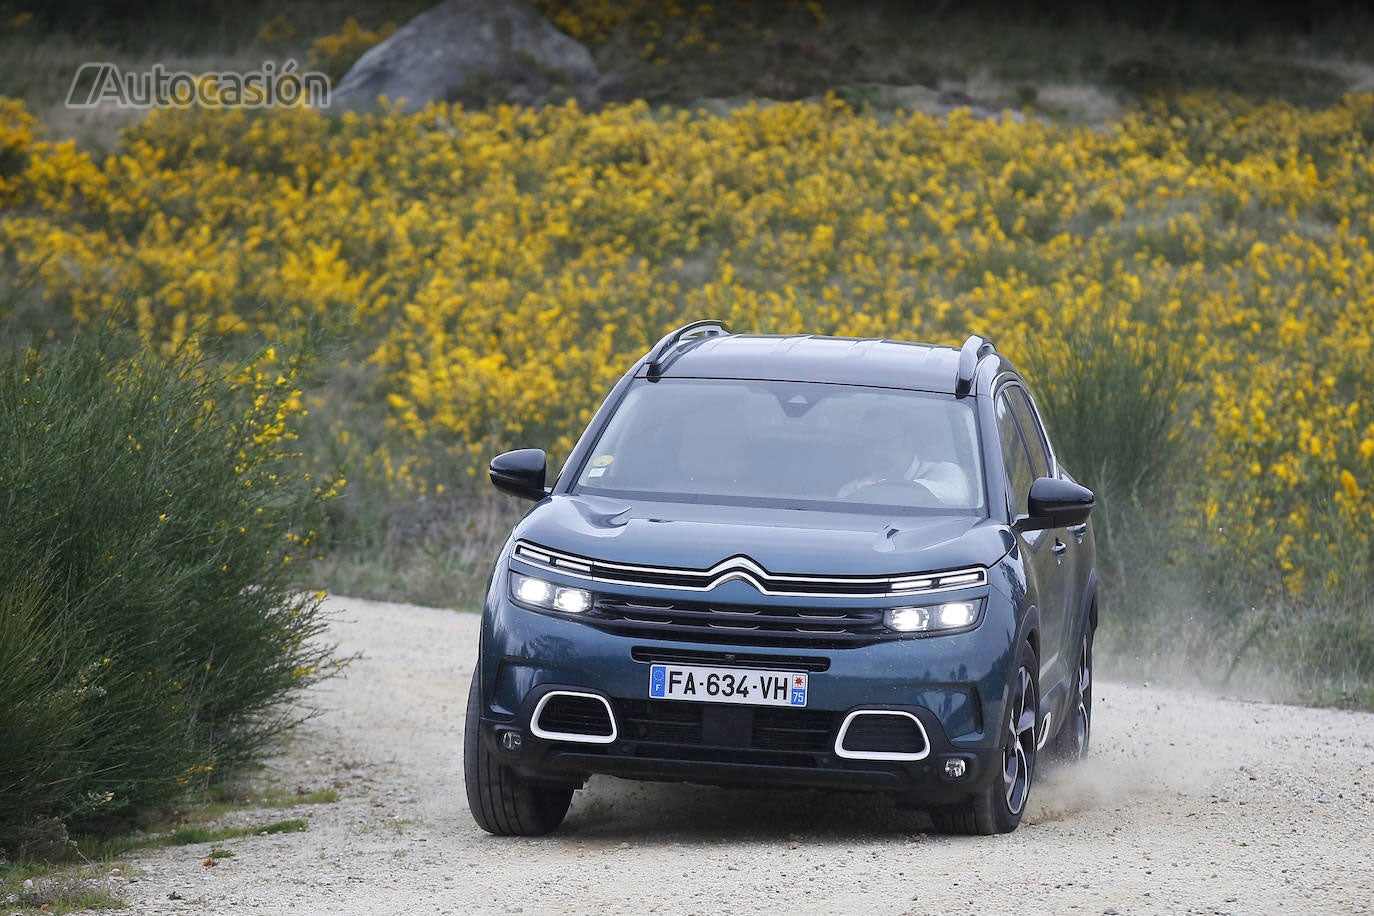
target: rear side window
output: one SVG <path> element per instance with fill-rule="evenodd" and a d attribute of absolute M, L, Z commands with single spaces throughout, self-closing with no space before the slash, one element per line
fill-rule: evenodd
<path fill-rule="evenodd" d="M 1013 515 L 1018 517 L 1028 515 L 1028 497 L 1031 484 L 1035 478 L 1030 456 L 1015 419 L 1007 388 L 1002 390 L 996 397 L 996 413 L 999 439 L 1010 490 L 1009 497 Z"/>
<path fill-rule="evenodd" d="M 1019 386 L 1013 385 L 1004 389 L 1012 413 L 1023 436 L 1030 458 L 1032 469 L 1036 478 L 1050 476 L 1051 460 L 1045 433 L 1024 389 Z"/>

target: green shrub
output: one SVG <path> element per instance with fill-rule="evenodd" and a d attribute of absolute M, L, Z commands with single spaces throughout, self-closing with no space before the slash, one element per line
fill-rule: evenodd
<path fill-rule="evenodd" d="M 1058 456 L 1067 468 L 1099 497 L 1094 526 L 1113 587 L 1128 587 L 1121 579 L 1130 575 L 1123 567 L 1140 548 L 1139 526 L 1145 517 L 1158 518 L 1172 510 L 1179 479 L 1193 479 L 1183 469 L 1186 460 L 1184 412 L 1181 408 L 1188 376 L 1179 346 L 1144 323 L 1098 312 L 1026 341 L 1026 363 L 1033 375 L 1039 406 L 1061 452 Z"/>
<path fill-rule="evenodd" d="M 1093 515 L 1104 627 L 1099 635 L 1102 653 L 1114 670 L 1160 670 L 1156 665 L 1129 664 L 1127 656 L 1166 650 L 1214 669 L 1229 662 L 1229 656 L 1200 661 L 1217 646 L 1205 636 L 1215 636 L 1219 621 L 1180 628 L 1175 618 L 1190 614 L 1202 592 L 1202 577 L 1194 565 L 1181 563 L 1175 549 L 1181 534 L 1180 484 L 1198 478 L 1189 457 L 1184 399 L 1190 371 L 1179 347 L 1146 323 L 1097 312 L 1029 337 L 1024 347 L 1040 407 L 1066 467 L 1097 495 L 1098 506 Z M 1161 645 L 1157 636 L 1163 620 L 1171 620 L 1169 644 Z"/>
<path fill-rule="evenodd" d="M 108 330 L 76 338 L 67 344 L 23 348 L 0 360 L 0 432 L 7 450 L 0 472 L 0 505 L 8 531 L 0 550 L 0 848 L 19 846 L 35 824 L 85 822 L 163 803 L 248 761 L 296 718 L 285 700 L 332 668 L 330 651 L 313 640 L 321 629 L 320 594 L 301 594 L 293 584 L 294 562 L 304 559 L 331 485 L 311 480 L 292 448 L 292 425 L 302 409 L 295 381 L 304 367 L 300 356 L 280 360 L 270 348 L 247 362 L 224 369 L 188 346 L 161 357 Z"/>
<path fill-rule="evenodd" d="M 23 829 L 11 835 L 11 842 L 29 843 L 41 836 L 55 834 L 43 817 L 62 803 L 73 774 L 80 771 L 83 754 L 81 717 L 93 695 L 90 669 L 82 670 L 64 650 L 64 637 L 73 623 L 53 596 L 40 568 L 25 581 L 11 582 L 0 600 L 0 699 L 0 785 L 0 823 Z"/>

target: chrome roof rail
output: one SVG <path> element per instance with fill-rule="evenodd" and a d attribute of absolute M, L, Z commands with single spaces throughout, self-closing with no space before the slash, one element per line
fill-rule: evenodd
<path fill-rule="evenodd" d="M 659 378 L 669 362 L 675 348 L 684 343 L 695 339 L 729 335 L 730 331 L 723 321 L 715 319 L 704 319 L 687 324 L 667 334 L 651 349 L 646 358 L 647 377 L 651 380 Z"/>
<path fill-rule="evenodd" d="M 955 397 L 964 397 L 971 393 L 979 361 L 984 357 L 997 353 L 996 347 L 990 339 L 977 335 L 971 335 L 961 347 L 956 378 Z"/>

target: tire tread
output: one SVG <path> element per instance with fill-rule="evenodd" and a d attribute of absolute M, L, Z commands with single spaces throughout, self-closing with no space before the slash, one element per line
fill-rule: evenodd
<path fill-rule="evenodd" d="M 1020 813 L 1012 815 L 998 807 L 1004 803 L 1001 797 L 1002 783 L 1001 778 L 994 778 L 987 788 L 960 805 L 945 806 L 933 809 L 928 812 L 936 832 L 955 835 L 986 836 L 1010 832 L 1016 829 L 1024 813 L 1024 807 Z M 1018 670 L 1023 665 L 1030 664 L 1038 698 L 1038 680 L 1033 675 L 1038 669 L 1038 662 L 1033 647 L 1028 643 L 1024 643 L 1018 655 Z M 1031 769 L 1032 780 L 1036 769 L 1033 762 Z"/>
<path fill-rule="evenodd" d="M 513 771 L 496 760 L 482 742 L 479 731 L 480 711 L 480 683 L 475 672 L 467 706 L 464 739 L 465 787 L 471 814 L 480 828 L 496 836 L 537 836 L 546 834 L 557 828 L 565 818 L 573 792 L 571 788 L 534 786 L 524 783 Z"/>

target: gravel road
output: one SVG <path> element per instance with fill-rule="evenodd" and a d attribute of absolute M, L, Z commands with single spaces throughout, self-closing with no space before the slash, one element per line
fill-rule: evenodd
<path fill-rule="evenodd" d="M 949 838 L 929 833 L 925 818 L 861 795 L 741 791 L 596 779 L 575 796 L 568 820 L 554 836 L 532 840 L 491 838 L 475 827 L 466 810 L 461 760 L 464 700 L 476 652 L 478 618 L 474 614 L 332 598 L 330 635 L 344 653 L 363 652 L 346 677 L 317 687 L 312 700 L 323 710 L 263 773 L 264 782 L 288 789 L 338 788 L 338 802 L 236 814 L 248 823 L 306 816 L 309 830 L 219 843 L 234 854 L 207 868 L 208 845 L 161 849 L 137 855 L 116 890 L 139 913 L 645 913 L 1176 913 L 1374 912 L 1374 715 L 1246 702 L 1133 684 L 1098 682 L 1092 760 L 1037 781 L 1026 820 L 1015 834 L 991 838 Z"/>

